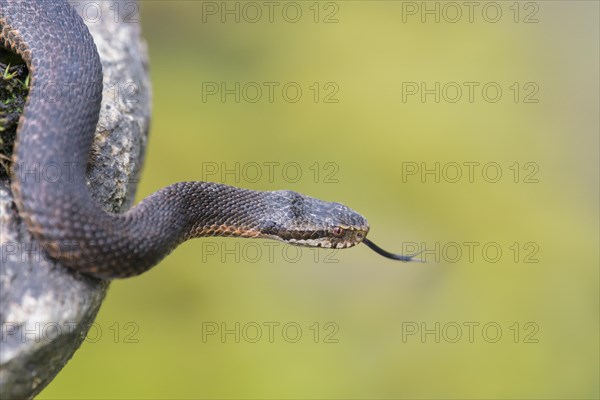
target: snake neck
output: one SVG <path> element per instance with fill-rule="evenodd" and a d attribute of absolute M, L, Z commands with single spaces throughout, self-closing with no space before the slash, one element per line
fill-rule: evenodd
<path fill-rule="evenodd" d="M 170 231 L 174 233 L 172 239 L 174 246 L 189 239 L 213 236 L 234 237 L 266 237 L 264 216 L 272 206 L 268 202 L 269 192 L 262 192 L 238 188 L 222 184 L 209 182 L 180 182 L 161 189 L 145 199 L 124 215 L 130 225 L 143 217 L 155 223 L 153 230 L 157 232 Z"/>

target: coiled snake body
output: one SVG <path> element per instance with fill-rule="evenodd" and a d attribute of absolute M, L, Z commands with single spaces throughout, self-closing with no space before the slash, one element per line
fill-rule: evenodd
<path fill-rule="evenodd" d="M 102 67 L 93 39 L 82 19 L 65 0 L 26 1 L 0 0 L 0 46 L 15 52 L 23 58 L 30 71 L 30 94 L 19 123 L 13 158 L 11 183 L 16 205 L 29 230 L 54 259 L 67 266 L 103 279 L 134 276 L 151 268 L 183 241 L 204 236 L 231 236 L 274 239 L 297 245 L 337 248 L 346 248 L 364 242 L 384 256 L 410 262 L 411 257 L 393 255 L 380 249 L 365 238 L 370 228 L 365 218 L 342 204 L 327 202 L 290 191 L 261 192 L 206 182 L 180 182 L 159 190 L 123 214 L 110 214 L 101 209 L 90 196 L 85 180 L 85 171 L 99 115 L 102 92 Z M 53 181 L 35 179 L 27 172 L 41 165 L 66 165 L 74 166 L 70 172 Z M 64 95 L 58 102 L 45 101 L 40 89 L 50 83 L 59 88 L 79 88 L 85 96 Z"/>

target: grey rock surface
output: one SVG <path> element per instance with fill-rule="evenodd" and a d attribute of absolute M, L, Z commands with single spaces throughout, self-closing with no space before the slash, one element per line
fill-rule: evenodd
<path fill-rule="evenodd" d="M 0 243 L 1 247 L 0 280 L 0 399 L 31 398 L 41 391 L 56 375 L 71 357 L 83 341 L 96 315 L 108 289 L 110 283 L 88 277 L 63 267 L 47 257 L 41 247 L 27 231 L 14 206 L 9 181 L 0 181 Z M 104 72 L 104 85 L 102 109 L 88 169 L 88 183 L 93 196 L 107 211 L 120 212 L 130 207 L 134 198 L 138 175 L 143 159 L 149 129 L 151 93 L 147 62 L 147 50 L 140 32 L 139 15 L 136 3 L 129 0 L 112 1 L 81 1 L 74 3 L 91 31 L 101 56 Z M 118 7 L 122 14 L 114 13 Z M 44 179 L 44 170 L 39 175 Z"/>

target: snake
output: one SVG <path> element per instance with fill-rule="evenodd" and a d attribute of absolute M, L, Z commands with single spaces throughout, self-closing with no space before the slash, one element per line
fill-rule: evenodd
<path fill-rule="evenodd" d="M 370 228 L 366 219 L 359 213 L 340 203 L 321 200 L 290 190 L 260 191 L 230 186 L 222 183 L 197 181 L 176 183 L 156 191 L 125 212 L 113 213 L 106 211 L 91 197 L 85 174 L 100 113 L 103 73 L 100 58 L 92 37 L 82 18 L 66 0 L 23 1 L 17 0 L 0 0 L 0 46 L 20 56 L 30 72 L 29 95 L 19 120 L 12 158 L 11 189 L 18 214 L 31 234 L 52 259 L 67 267 L 88 275 L 106 280 L 136 276 L 156 265 L 179 245 L 189 239 L 213 236 L 270 239 L 293 245 L 334 249 L 344 249 L 363 243 L 384 257 L 406 262 L 413 261 L 413 256 L 389 253 L 366 238 Z M 31 172 L 42 165 L 70 165 L 69 174 L 62 174 L 54 180 L 36 178 Z M 49 86 L 70 90 L 51 102 L 42 93 L 42 89 Z"/>

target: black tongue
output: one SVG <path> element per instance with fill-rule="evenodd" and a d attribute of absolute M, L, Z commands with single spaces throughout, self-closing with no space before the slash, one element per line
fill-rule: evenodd
<path fill-rule="evenodd" d="M 421 261 L 414 259 L 418 254 L 413 255 L 409 256 L 391 253 L 384 250 L 366 238 L 364 238 L 363 241 L 367 246 L 377 253 L 387 258 L 404 262 Z"/>

